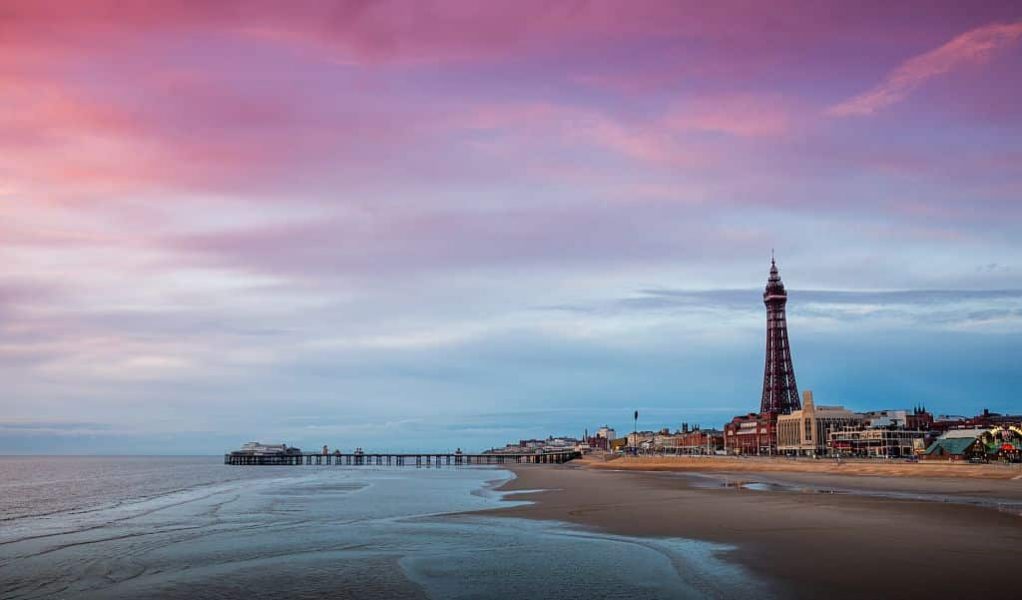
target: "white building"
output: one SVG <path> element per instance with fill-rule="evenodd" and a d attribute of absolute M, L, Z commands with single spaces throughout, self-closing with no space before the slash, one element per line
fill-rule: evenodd
<path fill-rule="evenodd" d="M 627 437 L 628 441 L 628 446 L 634 448 L 647 448 L 651 447 L 656 436 L 656 432 L 650 431 L 637 432 L 629 433 Z"/>
<path fill-rule="evenodd" d="M 258 456 L 269 456 L 290 453 L 300 453 L 300 449 L 296 448 L 290 448 L 285 444 L 265 444 L 258 442 L 249 442 L 242 445 L 241 449 L 234 453 Z"/>
<path fill-rule="evenodd" d="M 906 428 L 908 423 L 908 418 L 911 413 L 906 410 L 881 410 L 879 411 L 872 411 L 864 413 L 865 423 L 865 427 L 876 428 L 880 428 L 895 427 Z"/>

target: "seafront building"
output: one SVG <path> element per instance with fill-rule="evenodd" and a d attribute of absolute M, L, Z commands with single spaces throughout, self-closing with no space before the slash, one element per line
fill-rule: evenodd
<path fill-rule="evenodd" d="M 977 428 L 950 430 L 942 435 L 925 450 L 923 458 L 927 460 L 948 460 L 952 461 L 969 460 L 986 457 L 986 448 L 981 438 L 988 430 Z"/>
<path fill-rule="evenodd" d="M 562 452 L 568 450 L 576 450 L 581 451 L 590 449 L 585 439 L 578 439 L 565 436 L 557 437 L 551 436 L 545 439 L 523 439 L 516 443 L 510 443 L 501 448 L 494 448 L 484 451 L 484 454 L 509 454 Z"/>
<path fill-rule="evenodd" d="M 590 449 L 596 449 L 606 451 L 611 450 L 612 442 L 617 438 L 615 430 L 606 425 L 598 428 L 595 435 L 588 436 L 586 440 Z"/>
<path fill-rule="evenodd" d="M 889 410 L 869 411 L 863 414 L 867 426 L 875 428 L 900 428 L 910 430 L 928 430 L 932 429 L 934 422 L 933 416 L 920 405 L 911 410 Z"/>
<path fill-rule="evenodd" d="M 239 450 L 232 451 L 231 454 L 248 456 L 267 456 L 290 455 L 299 455 L 302 453 L 300 448 L 292 447 L 288 447 L 287 444 L 265 444 L 258 442 L 248 442 L 243 444 Z"/>
<path fill-rule="evenodd" d="M 941 415 L 934 420 L 933 428 L 938 430 L 945 431 L 952 429 L 967 428 L 986 428 L 991 429 L 996 427 L 1015 426 L 1022 424 L 1022 415 L 1007 415 L 993 412 L 985 408 L 982 413 L 973 417 Z"/>
<path fill-rule="evenodd" d="M 678 454 L 713 454 L 724 449 L 724 431 L 715 429 L 704 429 L 697 425 L 690 428 L 687 423 L 683 423 L 681 429 L 672 437 L 670 445 L 664 447 L 664 452 Z"/>
<path fill-rule="evenodd" d="M 725 451 L 731 454 L 746 455 L 766 455 L 773 454 L 776 448 L 776 419 L 774 415 L 758 413 L 750 413 L 746 415 L 734 417 L 730 423 L 725 424 L 724 428 L 725 436 Z"/>
<path fill-rule="evenodd" d="M 828 454 L 829 437 L 832 432 L 861 425 L 863 421 L 863 417 L 840 406 L 817 406 L 814 401 L 812 391 L 806 390 L 803 394 L 802 408 L 777 417 L 776 431 L 778 452 L 791 455 L 818 456 Z"/>
<path fill-rule="evenodd" d="M 991 428 L 952 429 L 944 433 L 922 453 L 925 460 L 971 461 L 973 460 L 1015 462 L 1022 460 L 1022 423 L 1010 424 L 1006 422 Z"/>
<path fill-rule="evenodd" d="M 905 458 L 919 455 L 925 448 L 926 431 L 890 428 L 849 427 L 838 431 L 829 432 L 827 448 L 829 455 L 874 458 Z"/>
<path fill-rule="evenodd" d="M 653 449 L 658 432 L 650 431 L 638 431 L 629 433 L 626 437 L 628 447 L 638 450 L 643 450 L 648 451 Z M 662 430 L 658 433 L 662 435 L 668 430 Z"/>

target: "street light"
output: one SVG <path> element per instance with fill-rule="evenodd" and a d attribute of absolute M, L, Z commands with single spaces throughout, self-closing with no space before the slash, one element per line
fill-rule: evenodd
<path fill-rule="evenodd" d="M 633 417 L 633 436 L 632 453 L 635 457 L 638 454 L 637 449 L 638 438 L 637 437 L 637 425 L 638 411 L 635 409 Z"/>

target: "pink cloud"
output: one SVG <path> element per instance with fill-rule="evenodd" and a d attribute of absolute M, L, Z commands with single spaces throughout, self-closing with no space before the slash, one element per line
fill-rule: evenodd
<path fill-rule="evenodd" d="M 1004 52 L 1022 39 L 1022 20 L 1011 23 L 989 25 L 970 30 L 935 49 L 907 60 L 887 75 L 882 83 L 870 90 L 829 108 L 827 114 L 838 117 L 871 115 L 880 110 L 903 100 L 929 79 L 968 65 L 982 64 L 999 52 Z"/>
<path fill-rule="evenodd" d="M 589 194 L 601 186 L 647 190 L 663 185 L 669 198 L 677 175 L 693 185 L 738 188 L 758 175 L 797 170 L 805 152 L 820 155 L 819 137 L 809 147 L 790 142 L 804 103 L 798 83 L 765 90 L 743 78 L 702 88 L 697 80 L 684 89 L 623 99 L 600 88 L 619 75 L 636 74 L 638 90 L 661 89 L 683 73 L 702 74 L 788 37 L 817 40 L 826 37 L 811 26 L 839 27 L 813 10 L 781 18 L 793 34 L 756 33 L 758 11 L 717 10 L 687 3 L 644 3 L 626 10 L 611 1 L 547 7 L 540 3 L 304 3 L 282 8 L 278 2 L 228 3 L 12 2 L 0 18 L 0 100 L 11 109 L 0 113 L 0 177 L 32 202 L 61 198 L 126 198 L 137 192 L 171 192 L 176 202 L 209 192 L 287 202 L 306 194 L 331 195 L 337 203 L 359 204 L 389 185 L 444 191 L 466 183 L 494 188 L 523 174 L 576 184 L 570 193 Z M 664 34 L 677 51 L 688 37 L 715 40 L 682 61 L 663 60 L 654 52 L 633 56 L 634 45 Z M 979 36 L 976 31 L 962 35 L 973 56 L 1012 37 L 1001 29 Z M 875 168 L 902 171 L 918 161 L 928 177 L 936 158 L 891 156 Z M 878 150 L 835 139 L 836 145 L 874 161 Z M 504 103 L 493 97 L 493 89 L 515 90 Z M 590 53 L 579 64 L 565 58 L 574 53 Z M 671 104 L 680 91 L 693 100 Z M 762 197 L 758 189 L 731 196 Z M 312 44 L 317 53 L 295 50 Z M 849 164 L 849 153 L 834 161 Z M 580 95 L 579 80 L 590 86 Z M 535 65 L 537 54 L 549 65 Z"/>
<path fill-rule="evenodd" d="M 547 145 L 566 145 L 575 149 L 597 150 L 612 153 L 638 162 L 656 166 L 687 166 L 704 165 L 713 161 L 713 153 L 704 148 L 698 151 L 683 140 L 665 124 L 659 115 L 641 119 L 616 117 L 597 109 L 561 104 L 539 103 L 507 103 L 472 107 L 461 119 L 462 126 L 492 131 L 500 136 L 527 136 L 526 141 L 533 145 L 541 140 Z"/>
<path fill-rule="evenodd" d="M 75 33 L 61 42 L 68 47 L 93 46 L 115 28 L 142 34 L 155 31 L 218 31 L 322 48 L 340 62 L 365 63 L 395 62 L 420 63 L 491 58 L 535 44 L 545 46 L 562 44 L 576 36 L 628 36 L 685 31 L 700 32 L 707 21 L 724 21 L 725 11 L 704 10 L 698 4 L 656 0 L 623 10 L 617 2 L 598 0 L 584 2 L 552 3 L 539 0 L 521 0 L 517 2 L 476 2 L 472 0 L 422 0 L 414 3 L 397 0 L 340 0 L 333 2 L 294 2 L 286 4 L 270 0 L 208 2 L 162 2 L 126 3 L 115 0 L 85 0 L 71 3 L 49 0 L 27 1 L 11 0 L 0 17 L 7 39 L 28 40 L 47 32 Z M 692 17 L 702 17 L 702 23 L 694 23 Z"/>
<path fill-rule="evenodd" d="M 69 54 L 101 52 L 143 42 L 154 33 L 218 33 L 296 45 L 322 51 L 329 60 L 347 64 L 433 64 L 443 62 L 477 62 L 553 50 L 571 52 L 581 43 L 618 43 L 626 40 L 679 39 L 710 41 L 718 51 L 726 51 L 730 62 L 748 57 L 759 63 L 765 50 L 799 50 L 804 39 L 823 40 L 833 28 L 849 27 L 866 35 L 864 11 L 796 0 L 780 0 L 769 4 L 743 1 L 711 3 L 688 0 L 649 0 L 624 6 L 616 0 L 588 0 L 565 2 L 530 0 L 480 2 L 473 0 L 342 0 L 328 1 L 224 0 L 217 2 L 82 0 L 73 3 L 56 0 L 7 0 L 0 15 L 1 44 L 45 40 Z M 723 62 L 709 64 L 702 60 L 653 68 L 646 64 L 641 78 L 655 84 L 667 72 L 722 68 Z M 607 81 L 604 73 L 588 73 L 585 77 L 597 84 Z"/>
<path fill-rule="evenodd" d="M 725 134 L 740 137 L 769 137 L 781 135 L 787 132 L 791 126 L 791 118 L 790 111 L 785 101 L 779 95 L 765 94 L 734 94 L 732 95 L 714 95 L 695 99 L 672 110 L 665 120 L 673 128 L 682 131 L 690 131 Z"/>
<path fill-rule="evenodd" d="M 602 202 L 571 205 L 522 208 L 508 205 L 492 210 L 377 210 L 370 213 L 321 218 L 307 222 L 167 237 L 162 242 L 179 253 L 181 263 L 199 267 L 233 268 L 297 280 L 327 281 L 332 278 L 377 277 L 384 273 L 440 271 L 481 266 L 543 265 L 552 260 L 563 264 L 657 262 L 708 247 L 718 238 L 719 226 L 698 218 L 698 207 L 672 202 L 650 202 L 644 212 L 631 203 Z"/>
<path fill-rule="evenodd" d="M 422 115 L 391 110 L 367 94 L 347 93 L 341 106 L 332 99 L 319 101 L 269 80 L 250 83 L 230 79 L 231 74 L 213 68 L 203 71 L 152 68 L 147 54 L 120 59 L 105 70 L 92 63 L 69 60 L 63 65 L 38 64 L 36 70 L 0 71 L 0 100 L 7 110 L 0 111 L 0 174 L 13 189 L 42 191 L 48 198 L 128 192 L 142 190 L 253 190 L 278 177 L 297 177 L 342 158 L 348 168 L 371 163 L 381 150 L 407 142 L 432 125 Z M 68 69 L 90 69 L 90 76 L 67 76 Z"/>

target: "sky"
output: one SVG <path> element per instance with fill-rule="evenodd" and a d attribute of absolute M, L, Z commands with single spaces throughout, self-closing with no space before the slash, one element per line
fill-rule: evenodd
<path fill-rule="evenodd" d="M 789 330 L 797 382 L 820 403 L 862 410 L 925 406 L 935 413 L 1022 412 L 1022 7 L 1018 2 L 814 2 L 555 1 L 147 2 L 2 0 L 0 18 L 0 453 L 219 453 L 249 441 L 385 450 L 481 449 L 522 438 L 581 434 L 606 424 L 628 432 L 633 410 L 640 410 L 639 428 L 716 426 L 759 407 L 766 319 L 761 297 L 773 249 L 789 295 Z"/>

